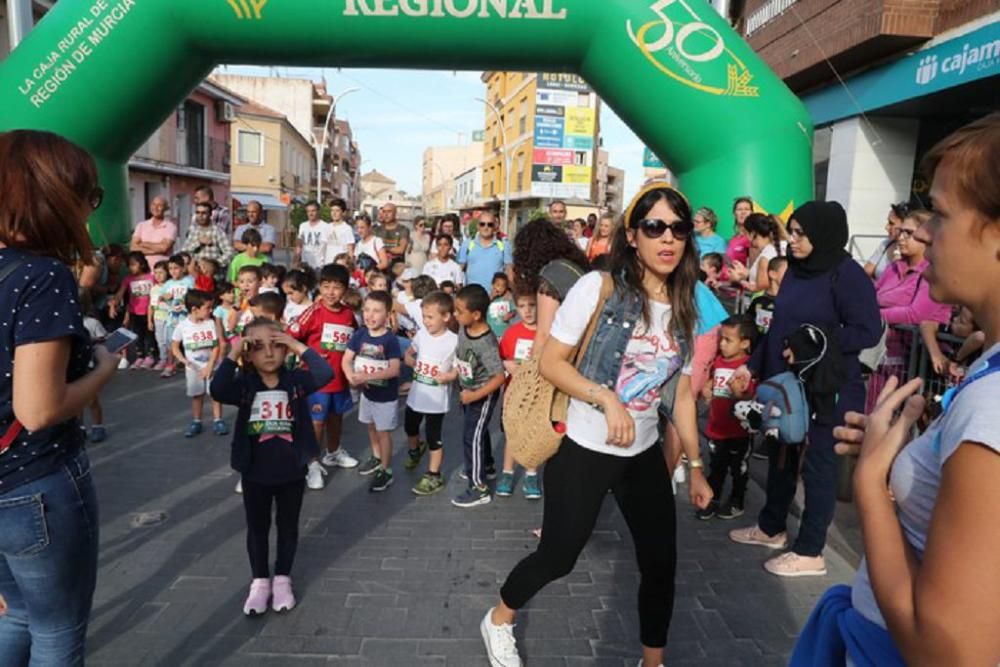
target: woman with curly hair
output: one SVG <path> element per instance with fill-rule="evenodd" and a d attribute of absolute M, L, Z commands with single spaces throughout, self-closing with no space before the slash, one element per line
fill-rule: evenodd
<path fill-rule="evenodd" d="M 502 588 L 498 605 L 486 613 L 480 626 L 491 665 L 520 666 L 513 630 L 514 617 L 546 584 L 570 573 L 590 536 L 608 491 L 612 491 L 633 535 L 641 579 L 638 592 L 643 666 L 661 665 L 672 614 L 677 553 L 675 508 L 670 476 L 659 449 L 659 414 L 665 411 L 676 424 L 692 467 L 690 494 L 692 504 L 705 508 L 713 495 L 701 470 L 695 400 L 690 388 L 689 350 L 699 322 L 696 294 L 699 266 L 690 207 L 682 194 L 664 184 L 650 184 L 636 196 L 614 238 L 611 260 L 613 291 L 598 314 L 599 299 L 607 274 L 592 271 L 577 281 L 558 310 L 540 358 L 543 376 L 571 397 L 563 442 L 545 469 L 546 490 L 543 535 L 537 550 L 514 567 Z M 578 368 L 569 361 L 594 315 L 598 317 L 596 330 Z"/>

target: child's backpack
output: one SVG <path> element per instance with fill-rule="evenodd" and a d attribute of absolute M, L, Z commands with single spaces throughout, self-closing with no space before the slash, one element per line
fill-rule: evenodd
<path fill-rule="evenodd" d="M 804 385 L 793 372 L 788 371 L 777 375 L 759 384 L 756 393 L 756 400 L 763 405 L 761 431 L 777 429 L 780 441 L 787 444 L 800 444 L 805 442 L 808 433 L 811 413 L 807 399 Z"/>

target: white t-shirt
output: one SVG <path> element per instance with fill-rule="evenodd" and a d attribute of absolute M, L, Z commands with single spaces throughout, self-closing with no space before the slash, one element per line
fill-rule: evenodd
<path fill-rule="evenodd" d="M 748 281 L 756 284 L 759 267 L 763 261 L 765 267 L 769 264 L 770 260 L 778 256 L 778 252 L 773 243 L 768 243 L 761 251 L 750 267 L 748 273 Z M 787 253 L 787 242 L 781 240 L 780 244 L 782 256 Z"/>
<path fill-rule="evenodd" d="M 358 241 L 355 245 L 354 253 L 356 259 L 363 255 L 367 255 L 373 259 L 376 263 L 379 261 L 379 254 L 384 248 L 384 243 L 381 238 L 374 235 L 365 241 Z"/>
<path fill-rule="evenodd" d="M 307 221 L 299 225 L 298 238 L 302 245 L 302 262 L 318 270 L 324 265 L 327 245 L 331 243 L 333 232 L 333 227 L 331 223 L 323 221 L 313 224 Z"/>
<path fill-rule="evenodd" d="M 918 561 L 922 561 L 932 518 L 942 479 L 943 467 L 963 442 L 975 442 L 988 448 L 1000 456 L 1000 432 L 997 428 L 996 412 L 1000 395 L 1000 373 L 993 373 L 970 384 L 957 395 L 949 409 L 920 436 L 901 450 L 893 464 L 890 475 L 890 487 L 897 506 L 897 516 L 907 541 L 914 550 Z M 865 618 L 885 628 L 886 624 L 876 602 L 869 578 L 866 563 L 863 559 L 852 585 L 852 605 Z M 1000 354 L 1000 342 L 989 349 L 968 371 L 967 377 L 986 367 L 990 358 Z M 984 530 L 994 523 L 988 512 L 983 519 Z M 967 502 L 975 502 L 975 495 L 968 495 Z M 937 520 L 948 520 L 939 516 Z"/>
<path fill-rule="evenodd" d="M 204 368 L 210 360 L 213 349 L 219 345 L 216 322 L 212 318 L 199 322 L 195 322 L 188 317 L 178 323 L 173 333 L 172 341 L 181 343 L 185 358 L 191 367 L 199 370 Z"/>
<path fill-rule="evenodd" d="M 348 253 L 348 246 L 355 244 L 355 239 L 353 231 L 349 223 L 343 222 L 337 223 L 330 223 L 330 233 L 325 251 L 325 263 L 329 264 L 334 262 L 337 255 Z"/>
<path fill-rule="evenodd" d="M 289 326 L 295 324 L 304 311 L 308 309 L 313 304 L 307 300 L 300 304 L 296 304 L 288 298 L 283 313 L 284 325 Z"/>
<path fill-rule="evenodd" d="M 426 262 L 423 267 L 422 274 L 433 278 L 439 287 L 443 281 L 451 281 L 457 286 L 464 285 L 464 273 L 458 263 L 450 259 L 446 262 L 442 262 L 435 258 Z"/>
<path fill-rule="evenodd" d="M 446 384 L 439 384 L 436 379 L 440 374 L 448 372 L 452 369 L 459 336 L 448 330 L 434 337 L 425 329 L 420 329 L 412 341 L 412 347 L 416 353 L 417 364 L 414 370 L 414 380 L 407 398 L 407 404 L 412 410 L 424 414 L 444 414 L 450 410 L 450 386 Z"/>
<path fill-rule="evenodd" d="M 581 237 L 575 240 L 578 246 L 582 251 L 586 252 L 589 246 L 590 241 L 591 240 L 585 237 Z"/>
<path fill-rule="evenodd" d="M 408 317 L 414 324 L 413 330 L 420 331 L 424 329 L 422 317 L 422 299 L 417 299 L 404 304 Z"/>
<path fill-rule="evenodd" d="M 604 414 L 584 401 L 571 398 L 567 419 L 567 435 L 581 446 L 596 452 L 622 457 L 636 456 L 655 444 L 658 438 L 658 409 L 660 402 L 660 390 L 674 372 L 683 366 L 680 349 L 668 333 L 671 319 L 671 306 L 651 301 L 651 325 L 647 327 L 640 321 L 634 324 L 632 337 L 622 354 L 621 370 L 615 386 L 618 397 L 627 408 L 635 423 L 635 438 L 631 447 L 623 448 L 607 444 L 607 424 Z M 551 336 L 565 344 L 574 346 L 579 343 L 597 306 L 602 282 L 599 272 L 591 272 L 581 278 L 569 292 L 558 311 L 551 329 Z M 690 366 L 681 371 L 686 375 L 691 375 Z"/>

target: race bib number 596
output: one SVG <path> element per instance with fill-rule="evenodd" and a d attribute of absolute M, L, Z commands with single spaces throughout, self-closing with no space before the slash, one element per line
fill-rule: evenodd
<path fill-rule="evenodd" d="M 354 331 L 352 327 L 327 323 L 323 327 L 321 338 L 321 346 L 323 350 L 332 351 L 345 351 Z"/>

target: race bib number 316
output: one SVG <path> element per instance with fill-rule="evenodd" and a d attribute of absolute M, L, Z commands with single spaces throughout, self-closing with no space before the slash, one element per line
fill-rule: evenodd
<path fill-rule="evenodd" d="M 251 410 L 249 422 L 249 434 L 261 436 L 287 435 L 293 432 L 293 417 L 287 392 L 279 390 L 259 392 L 255 395 Z"/>

